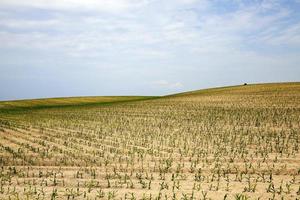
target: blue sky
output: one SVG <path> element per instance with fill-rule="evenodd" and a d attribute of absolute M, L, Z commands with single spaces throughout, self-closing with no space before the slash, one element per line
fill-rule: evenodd
<path fill-rule="evenodd" d="M 210 87 L 247 83 L 266 82 L 300 81 L 300 0 L 166 0 L 28 0 L 24 1 L 14 0 L 0 0 L 0 100 L 68 96 L 134 95 L 161 95 Z"/>

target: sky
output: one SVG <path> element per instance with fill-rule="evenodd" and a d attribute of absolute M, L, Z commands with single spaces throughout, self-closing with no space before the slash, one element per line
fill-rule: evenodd
<path fill-rule="evenodd" d="M 250 83 L 300 81 L 300 0 L 23 0 L 0 0 L 0 100 L 74 96 L 141 95 L 162 95 L 205 88 Z"/>

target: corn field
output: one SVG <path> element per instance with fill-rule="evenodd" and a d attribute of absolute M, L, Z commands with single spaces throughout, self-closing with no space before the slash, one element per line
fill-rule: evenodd
<path fill-rule="evenodd" d="M 0 199 L 7 200 L 19 199 L 54 200 L 64 199 L 69 200 L 77 199 L 96 200 L 104 199 L 133 200 L 197 200 L 220 199 L 224 200 L 271 199 L 300 199 L 300 83 L 282 83 L 239 86 L 204 90 L 148 99 L 114 103 L 54 107 L 33 107 L 19 108 L 0 106 Z"/>

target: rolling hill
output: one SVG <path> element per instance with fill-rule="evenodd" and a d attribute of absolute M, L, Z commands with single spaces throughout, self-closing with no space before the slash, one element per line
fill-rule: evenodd
<path fill-rule="evenodd" d="M 0 199 L 96 199 L 144 199 L 180 199 L 184 200 L 203 199 L 243 199 L 300 199 L 300 83 L 272 83 L 234 86 L 201 90 L 159 97 L 83 97 L 1 102 L 0 117 Z"/>
<path fill-rule="evenodd" d="M 114 103 L 127 102 L 139 100 L 144 100 L 153 98 L 155 97 L 145 96 L 96 96 L 94 97 L 66 97 L 56 98 L 34 99 L 23 100 L 7 101 L 0 101 L 0 109 L 15 109 L 17 108 L 22 109 L 43 108 L 56 107 L 77 106 L 92 105 L 96 105 Z"/>

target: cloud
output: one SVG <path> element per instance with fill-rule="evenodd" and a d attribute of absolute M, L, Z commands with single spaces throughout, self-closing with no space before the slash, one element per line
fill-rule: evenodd
<path fill-rule="evenodd" d="M 206 0 L 58 0 L 28 0 L 24 1 L 14 0 L 0 0 L 0 70 L 14 74 L 14 67 L 17 66 L 33 74 L 36 70 L 42 68 L 49 71 L 60 68 L 65 72 L 73 71 L 76 77 L 88 68 L 93 70 L 93 74 L 114 74 L 114 77 L 107 78 L 107 80 L 117 77 L 122 84 L 132 77 L 136 77 L 154 90 L 162 92 L 181 88 L 190 89 L 191 85 L 195 85 L 196 90 L 200 81 L 213 83 L 223 80 L 232 80 L 236 70 L 242 69 L 255 70 L 259 73 L 261 68 L 276 69 L 286 67 L 293 70 L 300 61 L 299 51 L 300 47 L 300 16 L 294 7 L 279 0 L 246 1 L 240 0 L 228 1 Z M 152 82 L 152 76 L 162 80 Z M 5 75 L 0 72 L 0 79 Z M 228 77 L 221 75 L 229 73 Z M 125 83 L 123 87 L 130 88 Z M 100 86 L 102 81 L 97 79 Z"/>
<path fill-rule="evenodd" d="M 284 7 L 278 5 L 278 1 L 263 1 L 259 3 L 248 4 L 237 0 L 238 7 L 228 12 L 215 12 L 214 9 L 221 9 L 216 2 L 203 0 L 167 1 L 161 4 L 155 0 L 65 0 L 55 0 L 51 1 L 39 0 L 18 1 L 14 0 L 2 0 L 0 4 L 0 8 L 4 6 L 19 7 L 29 7 L 33 13 L 35 8 L 66 10 L 75 10 L 88 9 L 102 11 L 108 13 L 93 12 L 89 14 L 71 13 L 60 11 L 52 11 L 52 15 L 44 19 L 26 17 L 26 18 L 11 14 L 0 19 L 0 40 L 3 48 L 9 47 L 44 50 L 55 49 L 67 56 L 96 58 L 100 55 L 106 56 L 115 54 L 128 57 L 136 57 L 148 59 L 171 59 L 180 55 L 180 52 L 195 54 L 212 54 L 216 52 L 239 51 L 246 46 L 257 45 L 274 45 L 286 42 L 290 45 L 299 43 L 300 30 L 294 24 L 290 24 L 284 21 L 293 13 Z M 132 12 L 121 12 L 133 9 Z"/>
<path fill-rule="evenodd" d="M 37 28 L 48 28 L 52 26 L 60 25 L 61 23 L 61 21 L 55 19 L 45 20 L 33 20 L 15 19 L 0 19 L 0 26 L 3 26 L 9 28 L 24 29 Z"/>
<path fill-rule="evenodd" d="M 283 45 L 287 45 L 293 47 L 299 47 L 300 45 L 300 23 L 296 23 L 298 24 L 294 24 L 292 27 L 288 27 L 284 29 L 278 29 L 274 31 L 268 30 L 264 31 L 261 35 L 261 41 L 267 44 L 274 46 Z"/>
<path fill-rule="evenodd" d="M 0 4 L 1 7 L 5 6 L 8 7 L 25 7 L 42 9 L 65 10 L 76 11 L 91 10 L 107 12 L 120 12 L 125 11 L 132 8 L 141 6 L 148 1 L 142 0 L 50 0 L 52 1 L 45 0 L 28 0 L 24 1 L 12 0 L 2 0 Z"/>
<path fill-rule="evenodd" d="M 184 87 L 182 83 L 178 82 L 172 82 L 172 83 L 166 80 L 158 80 L 151 83 L 155 86 L 166 88 L 173 89 L 179 89 Z"/>

